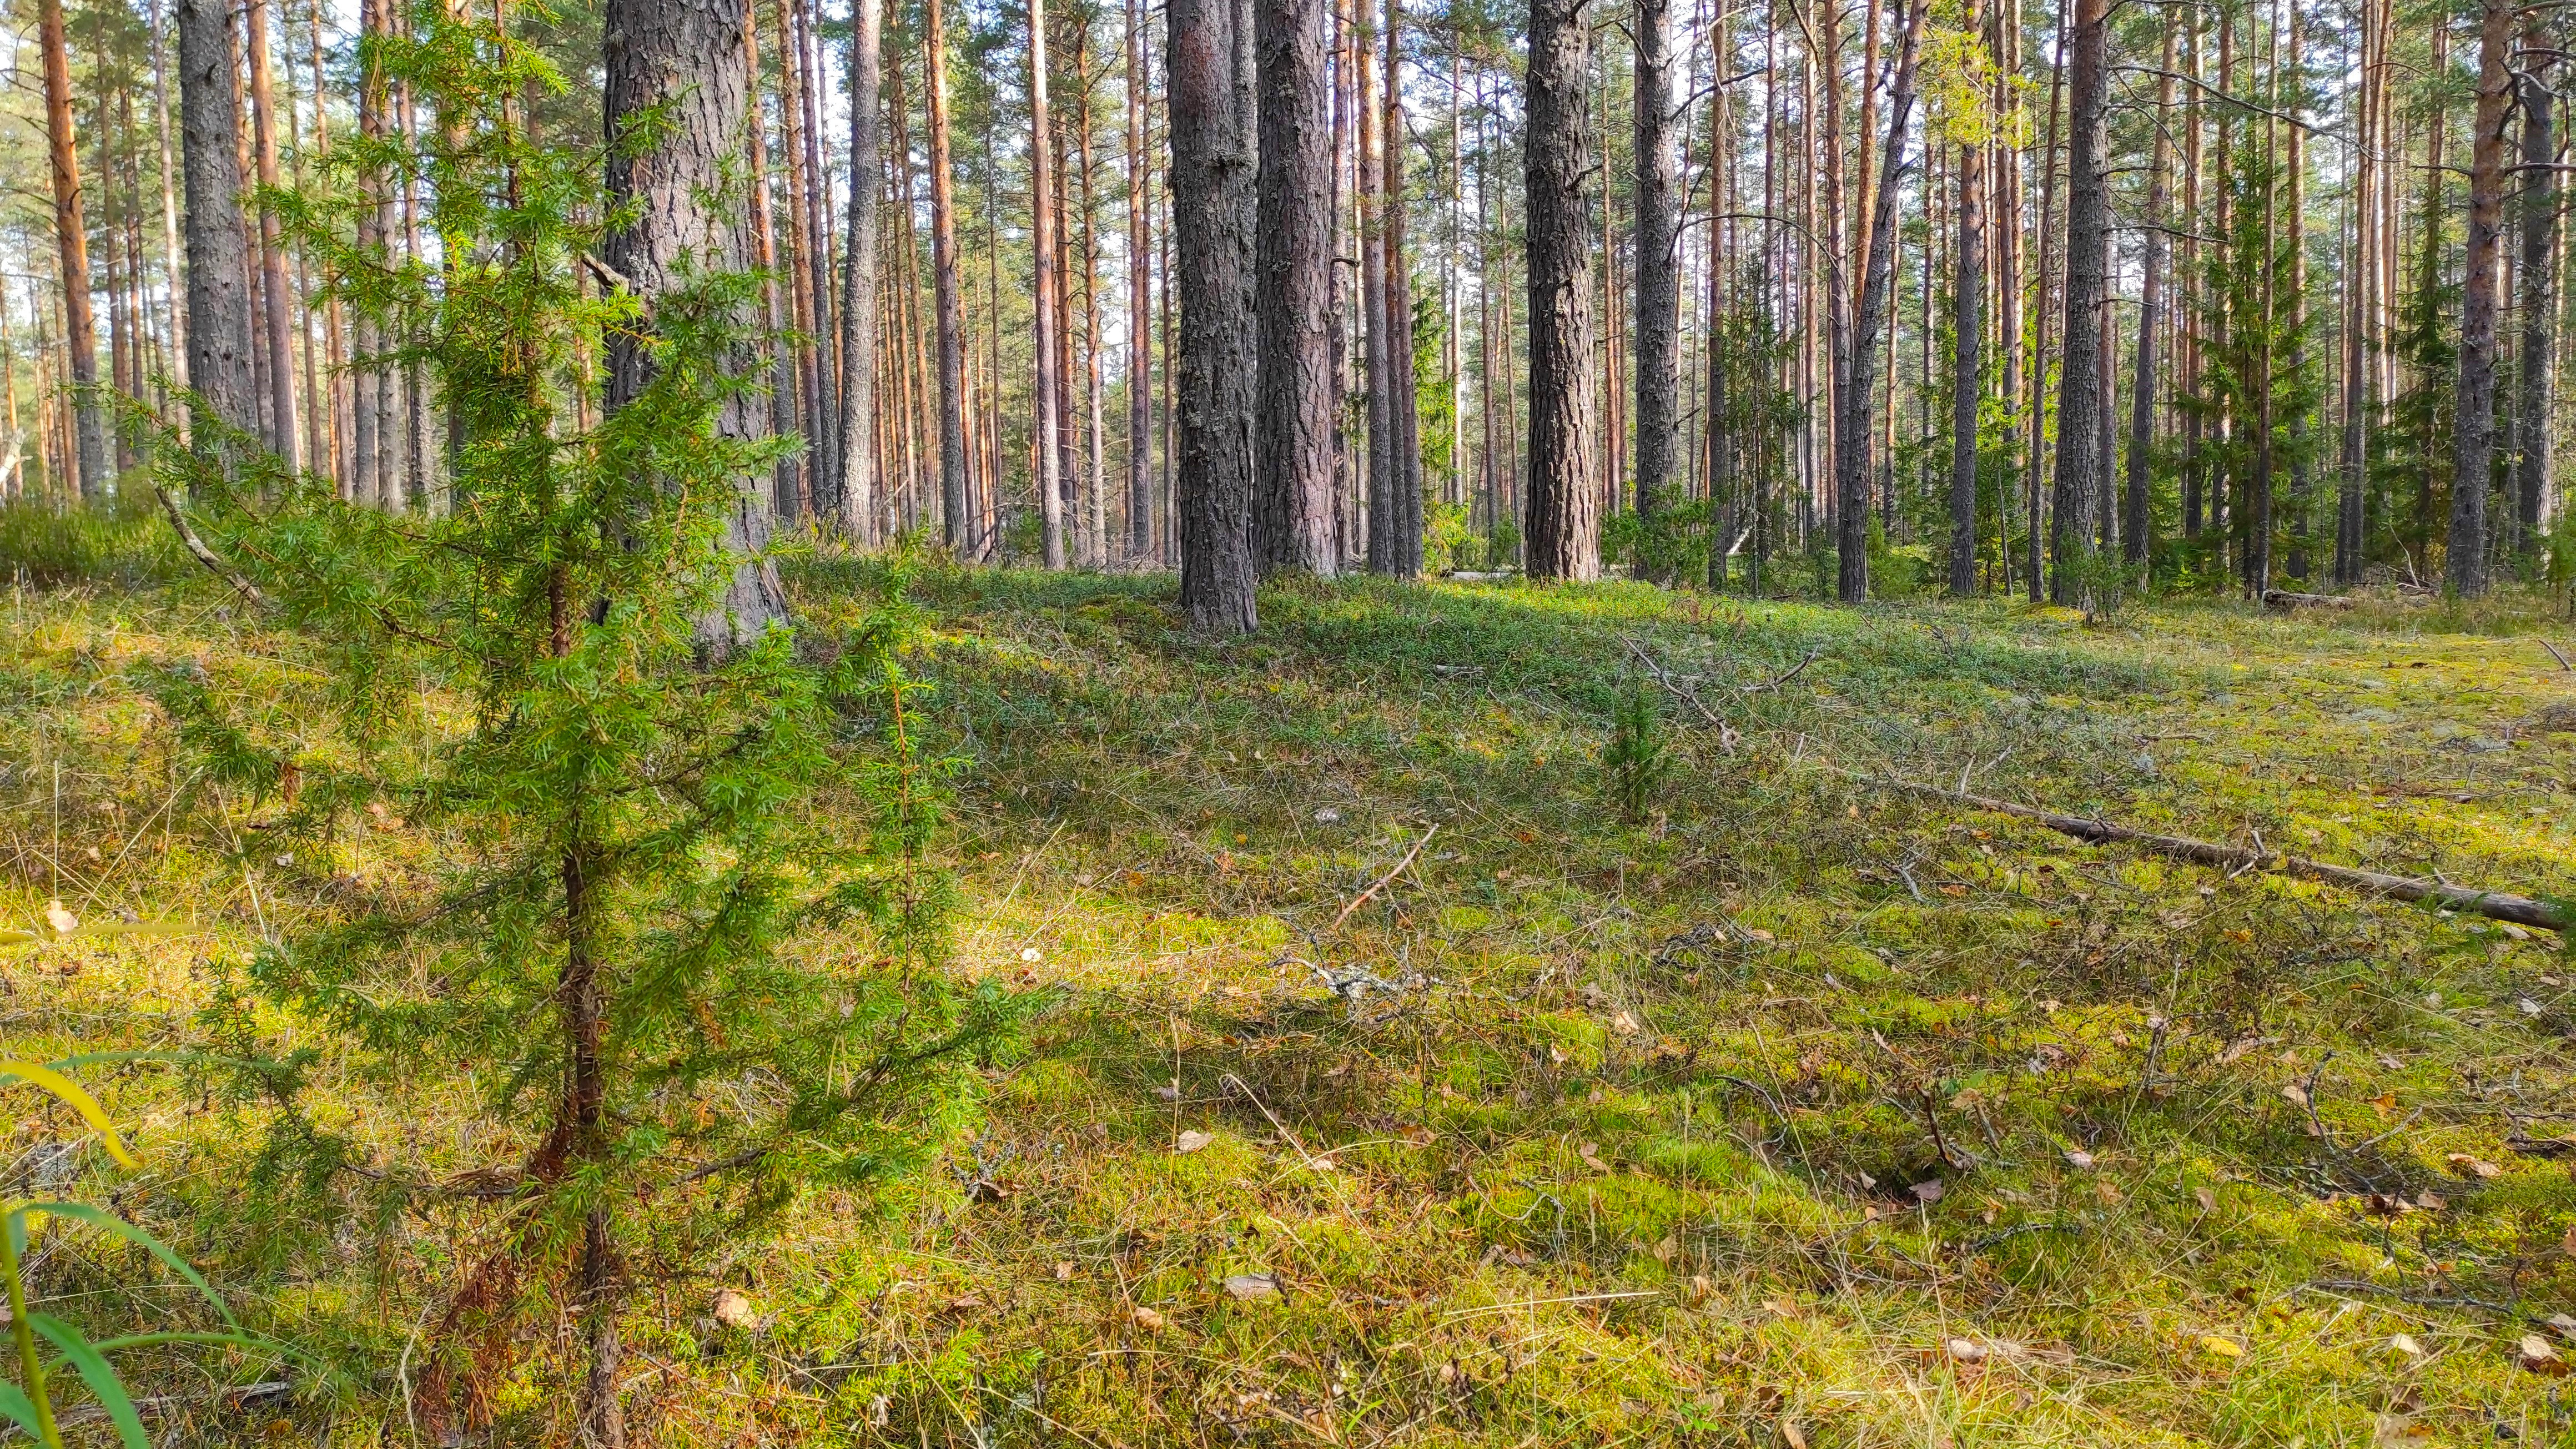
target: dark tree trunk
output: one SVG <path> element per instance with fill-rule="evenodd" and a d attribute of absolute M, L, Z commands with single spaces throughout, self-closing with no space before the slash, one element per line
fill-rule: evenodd
<path fill-rule="evenodd" d="M 2557 100 L 2546 79 L 2556 51 L 2538 11 L 2525 17 L 2521 103 L 2523 113 L 2520 283 L 2521 357 L 2517 372 L 2519 453 L 2514 494 L 2513 537 L 2515 552 L 2526 557 L 2536 552 L 2551 469 L 2552 442 L 2551 391 L 2555 340 L 2552 327 L 2559 196 L 2553 123 Z"/>
<path fill-rule="evenodd" d="M 1591 162 L 1586 88 L 1590 69 L 1589 34 L 1581 0 L 1532 0 L 1528 45 L 1525 137 L 1530 419 L 1525 534 L 1526 572 L 1535 579 L 1585 580 L 1599 574 L 1600 502 L 1593 475 L 1593 337 L 1590 217 L 1582 188 Z"/>
<path fill-rule="evenodd" d="M 1882 358 L 1879 342 L 1892 306 L 1896 235 L 1895 212 L 1904 161 L 1904 142 L 1912 105 L 1916 62 L 1926 2 L 1918 0 L 1909 7 L 1890 89 L 1880 180 L 1873 193 L 1863 285 L 1850 335 L 1848 364 L 1834 369 L 1844 380 L 1835 429 L 1838 596 L 1846 604 L 1865 601 L 1868 591 L 1868 537 L 1877 374 Z"/>
<path fill-rule="evenodd" d="M 1333 523 L 1336 413 L 1330 328 L 1333 235 L 1328 60 L 1331 21 L 1323 0 L 1259 0 L 1258 330 L 1260 347 L 1255 535 L 1264 569 L 1330 576 L 1339 568 Z"/>
<path fill-rule="evenodd" d="M 2098 507 L 2109 461 L 2103 457 L 2103 387 L 2100 346 L 2108 291 L 2109 240 L 2106 61 L 2108 0 L 2075 0 L 2066 53 L 2069 131 L 2067 241 L 2052 552 L 2051 595 L 2058 604 L 2089 608 L 2095 604 L 2093 559 Z"/>
<path fill-rule="evenodd" d="M 604 110 L 610 203 L 632 209 L 632 222 L 607 235 L 604 260 L 649 303 L 677 288 L 685 261 L 704 273 L 742 270 L 746 262 L 741 205 L 719 193 L 736 169 L 751 120 L 751 74 L 741 38 L 747 19 L 746 0 L 609 0 L 604 17 Z M 722 600 L 698 623 L 698 643 L 712 654 L 728 652 L 785 618 L 785 597 L 772 567 L 758 556 L 768 543 L 771 524 L 759 479 L 743 478 L 729 512 L 725 542 L 737 561 Z M 612 411 L 639 397 L 651 379 L 652 364 L 647 340 L 622 329 L 609 339 L 606 402 Z M 720 425 L 732 437 L 757 437 L 767 429 L 753 398 L 729 402 Z"/>
<path fill-rule="evenodd" d="M 1253 411 L 1256 375 L 1254 252 L 1257 88 L 1252 0 L 1172 0 L 1167 9 L 1172 178 L 1181 317 L 1178 490 L 1181 504 L 1181 598 L 1195 628 L 1213 635 L 1241 634 L 1256 628 L 1253 544 Z"/>
<path fill-rule="evenodd" d="M 1679 458 L 1678 429 L 1680 266 L 1678 115 L 1681 103 L 1673 95 L 1677 67 L 1671 0 L 1637 0 L 1635 19 L 1634 350 L 1635 506 L 1641 518 L 1651 520 L 1664 504 Z"/>
<path fill-rule="evenodd" d="M 818 501 L 817 511 L 847 536 L 868 544 L 876 541 L 876 522 L 882 513 L 875 434 L 878 273 L 877 212 L 882 161 L 880 136 L 882 7 L 879 0 L 854 0 L 847 68 L 851 114 L 848 211 L 840 327 L 838 421 L 832 433 L 830 497 Z M 962 444 L 953 452 L 945 447 L 957 404 L 947 365 L 952 356 L 942 327 L 943 478 L 950 457 L 962 458 Z M 944 122 L 940 75 L 935 68 L 928 81 L 932 114 Z M 933 137 L 934 166 L 940 161 L 944 137 Z M 939 21 L 938 0 L 929 0 L 929 24 Z M 938 41 L 928 42 L 935 57 Z"/>
<path fill-rule="evenodd" d="M 179 0 L 176 19 L 181 85 L 181 146 L 185 183 L 188 379 L 221 425 L 246 433 L 256 431 L 258 410 L 251 364 L 250 285 L 246 240 L 240 220 L 241 181 L 232 37 L 224 0 Z"/>
<path fill-rule="evenodd" d="M 2511 85 L 2506 52 L 2515 7 L 2510 0 L 2484 0 L 2480 36 L 2480 66 L 2475 113 L 2458 371 L 2451 508 L 2446 547 L 2446 581 L 2451 590 L 2465 597 L 2480 597 L 2488 590 L 2487 507 L 2493 451 L 2498 289 L 2505 140 L 2504 118 Z"/>

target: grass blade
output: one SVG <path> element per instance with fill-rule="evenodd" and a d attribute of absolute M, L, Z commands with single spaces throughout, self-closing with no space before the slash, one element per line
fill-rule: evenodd
<path fill-rule="evenodd" d="M 138 1413 L 112 1366 L 75 1328 L 47 1314 L 31 1313 L 27 1316 L 32 1327 L 61 1350 L 63 1359 L 72 1365 L 109 1415 L 127 1449 L 151 1449 Z"/>
<path fill-rule="evenodd" d="M 40 1064 L 14 1060 L 0 1060 L 0 1078 L 15 1076 L 43 1088 L 71 1107 L 102 1135 L 111 1154 L 120 1163 L 130 1168 L 140 1166 L 127 1149 L 101 1106 L 89 1093 L 63 1074 Z"/>
<path fill-rule="evenodd" d="M 241 1327 L 229 1308 L 200 1274 L 173 1250 L 148 1231 L 104 1210 L 85 1204 L 69 1202 L 35 1202 L 22 1205 L 20 1214 L 42 1213 L 88 1223 L 143 1247 L 188 1281 L 218 1310 L 228 1324 L 237 1330 Z"/>

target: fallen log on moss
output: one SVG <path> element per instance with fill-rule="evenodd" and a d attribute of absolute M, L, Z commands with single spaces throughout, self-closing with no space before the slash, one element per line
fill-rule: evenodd
<path fill-rule="evenodd" d="M 2458 886 L 2443 881 L 2399 876 L 2316 861 L 2280 852 L 2252 850 L 2182 837 L 2156 834 L 1930 785 L 1855 774 L 1854 778 L 1880 787 L 2035 822 L 2060 833 L 2092 843 L 2122 842 L 2137 845 L 2159 854 L 2231 870 L 2266 869 L 2411 901 L 2436 901 L 2451 908 L 2525 926 L 2563 933 L 2571 929 L 2570 913 L 2556 904 L 2513 894 Z"/>
<path fill-rule="evenodd" d="M 2352 597 L 2274 589 L 2267 589 L 2262 596 L 2263 605 L 2280 610 L 2288 610 L 2303 607 L 2315 608 L 2348 609 L 2355 607 L 2356 602 Z"/>

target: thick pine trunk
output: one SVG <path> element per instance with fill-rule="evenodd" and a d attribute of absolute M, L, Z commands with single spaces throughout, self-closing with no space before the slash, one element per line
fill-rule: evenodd
<path fill-rule="evenodd" d="M 1172 179 L 1181 319 L 1178 489 L 1181 515 L 1181 598 L 1195 629 L 1217 635 L 1245 634 L 1256 627 L 1253 534 L 1253 420 L 1256 373 L 1254 239 L 1257 199 L 1256 153 L 1257 85 L 1252 0 L 1170 0 L 1167 10 Z"/>
<path fill-rule="evenodd" d="M 2094 558 L 2098 507 L 2109 461 L 2103 456 L 2103 390 L 2101 340 L 2108 294 L 2109 239 L 2106 59 L 2108 0 L 2074 0 L 2066 57 L 2069 128 L 2067 241 L 2052 547 L 2051 595 L 2058 604 L 2090 609 L 2096 604 Z"/>
<path fill-rule="evenodd" d="M 941 0 L 927 0 L 925 11 L 926 80 L 932 223 L 933 277 L 939 401 L 941 504 L 944 543 L 962 557 L 973 548 L 975 530 L 970 520 L 965 395 L 965 330 L 955 219 L 944 18 Z"/>
<path fill-rule="evenodd" d="M 1635 429 L 1635 507 L 1641 518 L 1652 519 L 1667 501 L 1679 457 L 1680 251 L 1678 116 L 1681 104 L 1673 94 L 1677 68 L 1671 0 L 1637 0 L 1635 15 L 1634 187 L 1635 265 L 1633 372 Z"/>
<path fill-rule="evenodd" d="M 188 379 L 221 425 L 245 433 L 256 431 L 257 404 L 252 377 L 248 256 L 240 218 L 241 176 L 238 164 L 238 121 L 232 77 L 236 65 L 224 0 L 178 0 L 176 21 L 181 88 L 181 135 L 185 188 Z"/>
<path fill-rule="evenodd" d="M 605 261 L 649 303 L 675 288 L 686 260 L 703 273 L 741 270 L 746 260 L 739 204 L 730 204 L 720 191 L 738 164 L 752 120 L 750 66 L 740 40 L 747 20 L 746 0 L 609 0 L 604 16 L 605 128 L 610 147 L 607 181 L 611 204 L 633 208 L 631 221 L 604 239 Z M 787 612 L 783 591 L 771 566 L 758 556 L 769 541 L 771 523 L 758 479 L 744 478 L 728 511 L 726 544 L 736 561 L 722 600 L 698 624 L 699 645 L 718 655 L 750 641 Z M 639 397 L 651 379 L 652 364 L 647 340 L 622 329 L 609 342 L 606 403 L 613 410 Z M 729 436 L 756 437 L 767 429 L 753 398 L 728 403 L 720 425 Z"/>
<path fill-rule="evenodd" d="M 1585 92 L 1590 69 L 1589 34 L 1580 0 L 1532 0 L 1528 54 L 1525 142 L 1530 394 L 1529 455 L 1525 530 L 1526 572 L 1535 579 L 1587 580 L 1599 576 L 1600 502 L 1593 475 L 1591 236 L 1582 186 L 1590 166 L 1589 115 Z"/>
<path fill-rule="evenodd" d="M 2506 54 L 2515 7 L 2510 0 L 2484 0 L 2480 33 L 2480 65 L 2474 125 L 2458 369 L 2451 506 L 2446 545 L 2446 580 L 2450 589 L 2465 597 L 2481 596 L 2489 589 L 2487 507 L 2493 452 L 2498 290 L 2505 141 L 2504 119 L 2511 86 Z"/>
<path fill-rule="evenodd" d="M 829 465 L 835 465 L 829 497 L 818 507 L 844 535 L 865 543 L 876 543 L 882 485 L 873 439 L 878 406 L 876 378 L 879 249 L 877 239 L 878 177 L 882 166 L 880 131 L 882 10 L 879 0 L 855 0 L 847 64 L 850 111 L 850 176 L 840 325 L 838 411 Z M 943 416 L 954 414 L 955 393 L 943 386 Z M 930 23 L 937 23 L 937 2 L 931 0 Z M 929 81 L 935 92 L 940 80 L 935 73 Z M 933 112 L 942 108 L 934 94 Z"/>
<path fill-rule="evenodd" d="M 2554 44 L 2536 11 L 2525 18 L 2520 104 L 2523 111 L 2520 290 L 2521 337 L 2517 383 L 2520 450 L 2516 465 L 2512 533 L 2515 553 L 2527 557 L 2536 552 L 2551 472 L 2551 402 L 2555 340 L 2552 327 L 2559 196 L 2553 126 L 2556 99 L 2545 78 L 2554 58 Z"/>
<path fill-rule="evenodd" d="M 1323 0 L 1259 0 L 1260 128 L 1257 243 L 1260 364 L 1255 535 L 1265 569 L 1329 576 L 1338 571 L 1333 512 L 1337 399 L 1334 394 L 1330 323 L 1332 297 L 1331 132 L 1328 83 L 1329 15 Z"/>

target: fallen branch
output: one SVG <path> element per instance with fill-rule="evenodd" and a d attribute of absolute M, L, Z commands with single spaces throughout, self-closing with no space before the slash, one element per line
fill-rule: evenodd
<path fill-rule="evenodd" d="M 2340 609 L 2349 609 L 2355 606 L 2355 600 L 2348 596 L 2330 595 L 2271 589 L 2264 592 L 2262 602 L 2266 607 L 2285 610 L 2301 607 Z"/>
<path fill-rule="evenodd" d="M 1725 719 L 1710 709 L 1695 692 L 1672 678 L 1634 638 L 1622 635 L 1622 640 L 1661 687 L 1690 706 L 1704 723 L 1717 730 L 1721 747 L 1731 754 L 1741 737 Z"/>
<path fill-rule="evenodd" d="M 2160 854 L 2232 870 L 2277 869 L 2284 873 L 2411 901 L 2428 900 L 2493 919 L 2564 933 L 2576 924 L 2561 907 L 2524 896 L 2457 886 L 2446 881 L 2397 876 L 2316 861 L 2283 853 L 2246 849 L 2187 838 L 2142 832 L 2103 821 L 2065 815 L 2007 801 L 1932 786 L 1855 774 L 1864 783 L 2023 819 L 2090 843 L 2122 842 L 2139 845 Z"/>
<path fill-rule="evenodd" d="M 2555 644 L 2545 639 L 2538 640 L 2544 649 L 2556 660 L 2563 670 L 2576 671 L 2576 663 L 2571 663 L 2567 655 L 2560 650 Z"/>
<path fill-rule="evenodd" d="M 156 487 L 155 492 L 184 547 L 200 563 L 233 588 L 254 607 L 265 603 L 264 597 L 257 587 L 213 551 L 194 530 L 166 487 Z"/>
<path fill-rule="evenodd" d="M 1796 679 L 1822 656 L 1822 651 L 1812 649 L 1807 652 L 1797 665 L 1765 683 L 1743 689 L 1741 693 L 1749 695 L 1778 690 Z"/>
<path fill-rule="evenodd" d="M 1345 905 L 1337 916 L 1330 929 L 1338 930 L 1348 916 L 1404 871 L 1436 834 L 1439 827 L 1435 822 L 1420 840 L 1416 842 L 1395 867 L 1380 877 Z"/>

